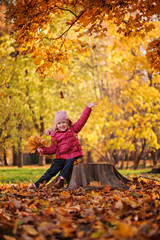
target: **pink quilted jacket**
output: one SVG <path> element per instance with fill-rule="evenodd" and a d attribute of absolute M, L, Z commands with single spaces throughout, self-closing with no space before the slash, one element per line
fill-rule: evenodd
<path fill-rule="evenodd" d="M 43 150 L 43 154 L 49 155 L 54 154 L 56 154 L 56 159 L 65 159 L 84 156 L 83 153 L 82 149 L 79 142 L 77 134 L 83 127 L 87 121 L 90 114 L 92 110 L 88 107 L 85 107 L 85 108 L 79 120 L 73 124 L 72 123 L 70 120 L 70 126 L 67 131 L 64 132 L 60 131 L 55 132 L 51 131 L 50 133 L 51 139 L 51 146 L 49 147 L 44 147 Z"/>

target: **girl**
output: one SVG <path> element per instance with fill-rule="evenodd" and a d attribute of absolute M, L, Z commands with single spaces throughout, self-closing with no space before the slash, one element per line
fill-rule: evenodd
<path fill-rule="evenodd" d="M 92 103 L 88 103 L 88 106 L 86 106 L 79 120 L 73 124 L 65 111 L 59 111 L 55 113 L 54 126 L 46 131 L 45 134 L 51 136 L 51 146 L 49 147 L 37 148 L 37 151 L 41 154 L 39 155 L 45 154 L 47 155 L 56 154 L 56 157 L 53 162 L 51 166 L 37 182 L 35 182 L 35 187 L 39 187 L 39 184 L 46 183 L 61 170 L 61 175 L 58 180 L 54 185 L 55 188 L 59 188 L 63 187 L 65 179 L 71 174 L 74 162 L 74 161 L 83 156 L 84 156 L 78 139 L 77 134 L 83 127 L 87 121 L 89 117 L 93 107 L 97 106 L 96 102 Z"/>

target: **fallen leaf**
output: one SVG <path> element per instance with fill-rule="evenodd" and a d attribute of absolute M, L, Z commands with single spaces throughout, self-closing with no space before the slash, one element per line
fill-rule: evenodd
<path fill-rule="evenodd" d="M 34 236 L 38 235 L 38 232 L 32 227 L 34 226 L 28 225 L 23 225 L 23 230 L 29 234 L 29 235 Z"/>
<path fill-rule="evenodd" d="M 22 201 L 19 201 L 14 198 L 11 198 L 9 199 L 11 204 L 16 208 L 19 209 L 20 208 L 22 203 L 20 202 Z"/>
<path fill-rule="evenodd" d="M 3 235 L 4 239 L 7 240 L 16 240 L 16 238 L 11 236 Z"/>
<path fill-rule="evenodd" d="M 123 207 L 123 204 L 121 200 L 119 200 L 119 201 L 115 203 L 115 208 L 120 209 L 124 208 Z"/>
<path fill-rule="evenodd" d="M 113 235 L 118 238 L 126 238 L 133 237 L 132 227 L 129 225 L 125 223 L 119 223 L 118 225 L 118 229 L 113 231 Z"/>

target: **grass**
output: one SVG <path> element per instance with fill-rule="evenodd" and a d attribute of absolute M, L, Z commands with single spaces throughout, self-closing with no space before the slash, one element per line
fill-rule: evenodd
<path fill-rule="evenodd" d="M 19 182 L 28 183 L 33 183 L 39 179 L 39 177 L 43 175 L 45 171 L 49 168 L 50 165 L 46 165 L 45 167 L 33 166 L 26 166 L 22 168 L 14 167 L 0 167 L 0 184 L 4 184 L 5 183 L 9 184 L 14 183 L 21 183 Z M 140 175 L 147 176 L 149 175 L 150 178 L 160 177 L 160 174 L 158 174 L 153 175 L 147 173 L 152 169 L 150 168 L 146 168 L 144 169 L 140 169 L 134 170 L 132 169 L 118 170 L 121 174 L 127 177 L 138 176 Z"/>
<path fill-rule="evenodd" d="M 157 183 L 157 181 L 160 182 L 160 174 L 158 174 L 148 173 L 153 169 L 151 168 L 143 168 L 139 169 L 136 170 L 132 169 L 119 170 L 119 172 L 127 178 L 131 180 L 132 180 L 132 177 L 139 177 L 141 181 L 142 180 L 146 180 L 144 179 L 148 180 L 147 179 L 156 181 Z"/>
<path fill-rule="evenodd" d="M 34 167 L 30 166 L 32 167 L 25 167 L 21 168 L 15 167 L 0 167 L 0 183 L 9 183 L 9 184 L 13 183 L 17 183 L 21 182 L 25 183 L 30 182 L 32 183 L 39 179 L 40 176 L 44 174 L 48 167 L 47 166 L 42 168 L 43 167 Z"/>
<path fill-rule="evenodd" d="M 143 174 L 147 174 L 150 170 L 151 172 L 152 168 L 145 168 L 143 169 L 136 169 L 138 170 L 130 169 L 118 170 L 121 174 L 127 176 L 132 175 Z"/>

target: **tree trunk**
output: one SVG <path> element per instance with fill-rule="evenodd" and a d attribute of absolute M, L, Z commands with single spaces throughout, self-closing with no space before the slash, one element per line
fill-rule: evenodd
<path fill-rule="evenodd" d="M 21 146 L 22 145 L 18 144 L 18 155 L 17 153 L 18 159 L 18 167 L 23 167 L 23 156 Z"/>
<path fill-rule="evenodd" d="M 113 153 L 109 150 L 106 151 L 106 156 L 107 162 L 112 163 L 110 164 L 115 165 L 116 163 L 115 164 L 115 160 L 112 155 L 112 154 Z"/>
<path fill-rule="evenodd" d="M 153 166 L 156 166 L 157 164 L 157 150 L 153 151 L 151 151 L 151 154 L 153 162 Z"/>
<path fill-rule="evenodd" d="M 18 166 L 18 156 L 14 146 L 13 145 L 12 152 L 13 166 Z"/>
<path fill-rule="evenodd" d="M 92 163 L 93 161 L 92 160 L 91 151 L 87 151 L 87 163 Z"/>
<path fill-rule="evenodd" d="M 130 168 L 129 167 L 129 154 L 128 152 L 127 157 L 126 162 L 127 160 L 126 169 Z"/>
<path fill-rule="evenodd" d="M 46 160 L 45 156 L 43 155 L 41 156 L 39 156 L 39 166 L 45 166 L 46 162 L 45 160 Z"/>
<path fill-rule="evenodd" d="M 18 151 L 17 155 L 18 159 L 18 167 L 23 167 L 23 159 L 22 148 L 22 144 L 21 146 L 22 142 L 22 138 L 21 134 L 22 128 L 22 121 L 21 121 L 18 126 Z"/>
<path fill-rule="evenodd" d="M 149 173 L 160 173 L 160 167 L 156 167 L 158 168 L 154 167 Z"/>
<path fill-rule="evenodd" d="M 21 151 L 18 151 L 18 167 L 23 167 L 23 155 Z"/>
<path fill-rule="evenodd" d="M 134 169 L 135 171 L 138 167 L 140 161 L 145 149 L 146 145 L 146 139 L 144 139 L 142 146 L 141 152 L 140 153 L 138 157 L 138 155 L 136 150 L 135 149 L 134 156 Z"/>
<path fill-rule="evenodd" d="M 137 170 L 138 169 L 138 165 L 137 161 L 134 161 L 134 170 Z"/>
<path fill-rule="evenodd" d="M 121 175 L 116 169 L 113 165 L 109 164 L 87 164 L 79 163 L 73 167 L 73 169 L 71 177 L 69 181 L 68 188 L 74 188 L 77 186 L 83 187 L 87 187 L 90 183 L 96 181 L 96 182 L 100 182 L 102 186 L 107 185 L 108 185 L 112 188 L 110 189 L 115 189 L 122 188 L 127 189 L 126 183 L 130 182 L 131 181 Z"/>
<path fill-rule="evenodd" d="M 121 164 L 119 168 L 119 169 L 123 169 L 124 163 L 124 158 L 122 158 Z"/>
<path fill-rule="evenodd" d="M 8 166 L 6 152 L 5 148 L 3 151 L 4 166 Z"/>

